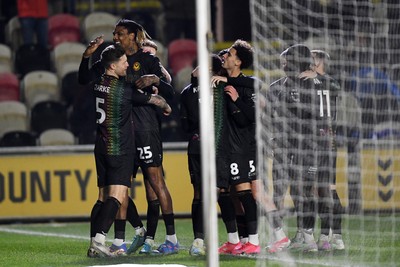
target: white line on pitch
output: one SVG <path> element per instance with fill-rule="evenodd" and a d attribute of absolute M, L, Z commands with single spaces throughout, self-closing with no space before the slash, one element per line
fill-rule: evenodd
<path fill-rule="evenodd" d="M 85 237 L 76 235 L 72 235 L 56 233 L 51 233 L 39 232 L 35 231 L 21 230 L 6 228 L 0 227 L 0 232 L 14 233 L 19 234 L 34 235 L 38 236 L 42 236 L 59 237 L 73 239 L 85 240 L 89 240 L 89 237 Z"/>

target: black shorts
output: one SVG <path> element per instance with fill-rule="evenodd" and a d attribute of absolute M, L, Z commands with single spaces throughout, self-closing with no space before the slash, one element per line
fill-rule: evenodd
<path fill-rule="evenodd" d="M 290 185 L 309 186 L 313 185 L 316 181 L 318 168 L 316 166 L 316 159 L 314 154 L 310 153 L 304 153 L 300 154 L 297 150 L 296 153 L 279 153 L 274 154 L 273 168 L 272 170 L 274 195 L 274 199 L 277 200 L 284 198 L 285 195 L 289 186 Z"/>
<path fill-rule="evenodd" d="M 191 182 L 194 185 L 201 186 L 202 177 L 201 176 L 201 155 L 199 154 L 188 154 L 188 165 Z"/>
<path fill-rule="evenodd" d="M 158 167 L 162 165 L 163 155 L 162 145 L 161 138 L 159 131 L 147 131 L 143 132 L 139 131 L 135 132 L 136 150 L 136 154 L 134 170 L 134 175 L 135 177 L 137 172 L 139 165 L 142 170 L 151 167 Z"/>
<path fill-rule="evenodd" d="M 254 180 L 256 169 L 255 171 L 254 161 L 254 157 L 249 154 L 233 154 L 230 156 L 229 169 L 229 174 L 230 178 L 229 181 L 230 185 L 235 185 L 243 183 L 250 182 Z"/>
<path fill-rule="evenodd" d="M 131 186 L 132 167 L 132 163 L 134 160 L 134 154 L 129 154 L 117 156 L 110 156 L 103 154 L 95 153 L 95 157 L 97 176 L 97 181 L 98 187 L 103 187 L 111 185 L 123 185 L 129 187 Z"/>
<path fill-rule="evenodd" d="M 230 185 L 229 181 L 230 177 L 229 166 L 229 162 L 228 158 L 218 157 L 216 159 L 216 180 L 217 188 L 222 189 L 229 189 Z"/>

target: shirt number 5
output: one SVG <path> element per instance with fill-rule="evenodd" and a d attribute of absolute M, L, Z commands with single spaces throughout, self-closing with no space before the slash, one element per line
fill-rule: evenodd
<path fill-rule="evenodd" d="M 106 117 L 106 113 L 105 112 L 100 106 L 100 104 L 104 104 L 104 102 L 105 102 L 103 98 L 96 97 L 96 112 L 100 113 L 100 118 L 97 119 L 97 123 L 100 124 L 101 124 L 105 121 Z"/>

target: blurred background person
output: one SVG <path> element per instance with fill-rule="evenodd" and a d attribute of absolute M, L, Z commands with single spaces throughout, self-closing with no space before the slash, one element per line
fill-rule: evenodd
<path fill-rule="evenodd" d="M 35 43 L 35 37 L 36 39 L 36 43 L 42 46 L 48 48 L 48 0 L 17 0 L 17 7 L 19 20 L 21 25 L 23 40 L 23 44 L 31 44 Z"/>

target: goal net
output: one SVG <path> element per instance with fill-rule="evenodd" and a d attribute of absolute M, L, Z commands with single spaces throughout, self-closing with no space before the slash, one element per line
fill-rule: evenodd
<path fill-rule="evenodd" d="M 254 72 L 262 83 L 258 85 L 257 104 L 258 175 L 267 186 L 266 193 L 273 195 L 283 220 L 285 234 L 292 239 L 300 232 L 306 232 L 311 229 L 318 248 L 316 252 L 306 252 L 306 244 L 274 254 L 264 251 L 257 261 L 258 266 L 265 266 L 273 259 L 285 266 L 304 264 L 327 266 L 396 266 L 400 260 L 400 107 L 400 23 L 400 3 L 396 0 L 250 0 L 252 31 L 252 42 L 255 52 Z M 323 87 L 313 86 L 316 95 L 313 99 L 321 101 L 319 107 L 304 107 L 314 111 L 321 116 L 330 115 L 332 123 L 325 132 L 317 122 L 304 120 L 299 113 L 299 105 L 292 94 L 298 83 L 282 80 L 279 86 L 270 84 L 288 74 L 295 78 L 296 74 L 282 71 L 282 63 L 288 65 L 305 59 L 295 55 L 288 59 L 288 53 L 280 54 L 294 44 L 303 44 L 311 50 L 325 50 L 325 70 L 340 86 L 336 104 L 337 111 L 330 105 L 334 96 L 332 83 Z M 320 239 L 322 232 L 326 233 L 326 214 L 332 213 L 328 220 L 330 228 L 338 226 L 338 219 L 342 218 L 340 226 L 344 249 L 334 249 L 332 244 L 334 236 L 331 228 L 327 239 L 331 246 L 324 246 Z M 308 146 L 304 140 L 313 140 L 314 136 L 335 136 L 334 145 L 336 152 L 321 152 L 321 147 Z M 262 246 L 266 247 L 273 242 L 273 230 L 268 220 L 260 216 L 260 231 Z M 336 190 L 343 210 L 338 209 L 337 199 L 331 197 L 333 182 L 320 177 L 324 175 L 335 177 Z M 288 187 L 284 194 L 283 204 L 276 196 L 284 179 L 288 179 Z M 315 176 L 310 175 L 310 166 L 316 166 L 318 170 Z M 314 216 L 313 228 L 305 218 Z M 298 99 L 301 103 L 303 91 L 298 89 Z M 309 137 L 301 128 L 311 128 Z M 328 153 L 328 163 L 319 157 Z M 313 68 L 317 62 L 310 61 Z M 307 163 L 308 157 L 313 160 Z"/>

